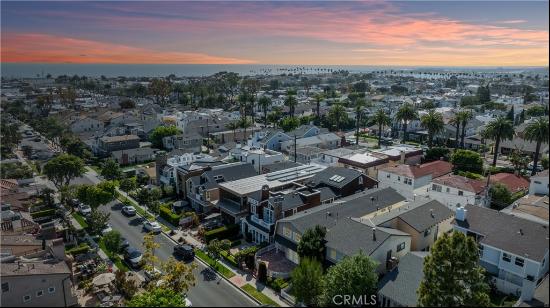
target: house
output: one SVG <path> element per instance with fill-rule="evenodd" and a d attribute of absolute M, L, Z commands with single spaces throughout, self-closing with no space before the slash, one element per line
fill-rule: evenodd
<path fill-rule="evenodd" d="M 125 150 L 139 148 L 140 144 L 140 138 L 136 135 L 124 135 L 120 136 L 106 136 L 99 138 L 97 145 L 98 147 L 98 154 L 103 154 L 108 155 L 115 151 Z"/>
<path fill-rule="evenodd" d="M 230 150 L 228 158 L 234 160 L 251 164 L 258 173 L 262 166 L 284 161 L 285 159 L 282 153 L 266 149 L 259 148 L 248 146 L 242 146 L 239 144 L 237 144 L 236 148 Z"/>
<path fill-rule="evenodd" d="M 160 150 L 152 148 L 143 147 L 141 148 L 134 148 L 123 150 L 115 151 L 111 152 L 111 158 L 113 159 L 121 165 L 135 164 L 140 163 L 151 161 L 155 159 L 155 154 Z"/>
<path fill-rule="evenodd" d="M 342 138 L 337 135 L 333 133 L 328 133 L 324 134 L 316 135 L 314 136 L 301 138 L 294 140 L 294 138 L 289 140 L 281 142 L 281 149 L 283 152 L 290 153 L 294 151 L 294 147 L 300 148 L 305 147 L 317 147 L 323 149 L 334 149 L 340 147 Z"/>
<path fill-rule="evenodd" d="M 378 283 L 378 303 L 379 307 L 418 307 L 418 296 L 417 291 L 424 277 L 423 270 L 424 259 L 428 254 L 425 252 L 409 252 L 399 260 L 398 266 L 386 274 Z"/>
<path fill-rule="evenodd" d="M 501 212 L 511 215 L 530 220 L 543 224 L 548 225 L 549 223 L 549 197 L 546 195 L 527 195 L 517 200 L 511 205 L 506 208 L 501 210 Z"/>
<path fill-rule="evenodd" d="M 340 167 L 328 167 L 328 168 L 314 175 L 307 183 L 308 186 L 316 188 L 326 187 L 332 190 L 337 197 L 345 197 L 361 191 L 375 187 L 378 183 L 373 179 L 356 170 Z"/>
<path fill-rule="evenodd" d="M 220 198 L 219 188 L 222 183 L 234 181 L 255 176 L 257 173 L 250 164 L 238 162 L 238 163 L 225 164 L 214 166 L 195 176 L 190 177 L 185 183 L 187 193 L 187 197 L 191 205 L 198 213 L 205 214 L 210 212 L 216 205 Z"/>
<path fill-rule="evenodd" d="M 532 194 L 539 195 L 548 195 L 549 193 L 549 173 L 548 169 L 547 169 L 536 174 L 530 178 L 529 194 L 534 195 Z"/>
<path fill-rule="evenodd" d="M 255 132 L 252 138 L 249 142 L 251 146 L 277 151 L 281 151 L 281 144 L 294 138 L 285 133 L 281 130 L 266 130 L 264 131 Z"/>
<path fill-rule="evenodd" d="M 497 173 L 490 176 L 490 182 L 493 184 L 499 183 L 505 186 L 512 194 L 522 192 L 527 192 L 529 188 L 529 181 L 525 178 L 521 176 L 510 173 Z"/>
<path fill-rule="evenodd" d="M 433 179 L 449 173 L 452 171 L 452 165 L 451 163 L 440 160 L 418 165 L 409 165 L 403 164 L 392 166 L 383 167 L 378 170 L 378 177 L 379 187 L 393 187 L 401 194 L 410 200 L 414 200 L 416 195 L 427 195 L 429 185 Z"/>
<path fill-rule="evenodd" d="M 452 174 L 448 174 L 432 180 L 428 194 L 432 198 L 444 204 L 452 209 L 469 204 L 488 207 L 490 203 L 487 197 L 487 185 L 483 181 Z"/>
<path fill-rule="evenodd" d="M 77 134 L 85 132 L 99 132 L 103 130 L 104 126 L 103 122 L 93 118 L 83 115 L 85 116 L 80 116 L 75 119 L 69 124 L 69 128 L 73 133 Z"/>
<path fill-rule="evenodd" d="M 297 247 L 300 240 L 305 231 L 318 225 L 328 228 L 327 238 L 339 221 L 338 231 L 331 239 L 331 250 L 327 249 L 327 258 L 332 262 L 336 262 L 352 250 L 363 248 L 369 248 L 373 253 L 372 246 L 375 242 L 384 241 L 394 236 L 389 242 L 394 242 L 397 238 L 401 238 L 400 244 L 404 241 L 405 247 L 399 246 L 399 253 L 406 253 L 410 247 L 410 236 L 400 232 L 395 233 L 387 228 L 378 228 L 374 235 L 378 238 L 372 241 L 372 227 L 351 218 L 357 218 L 386 209 L 390 206 L 404 202 L 405 198 L 399 194 L 392 188 L 370 190 L 341 199 L 339 203 L 321 205 L 309 210 L 304 211 L 278 221 L 275 226 L 274 247 L 276 251 L 295 264 L 299 263 L 297 252 Z M 362 243 L 365 247 L 356 244 L 354 248 L 352 243 L 361 237 L 356 234 L 350 234 L 350 230 L 356 230 L 366 237 Z M 387 248 L 383 253 L 386 254 L 391 250 L 392 257 L 397 251 L 397 244 L 392 247 L 381 247 L 381 251 Z M 383 255 L 382 265 L 384 268 L 387 255 Z M 338 241 L 347 242 L 340 245 Z M 348 232 L 347 237 L 344 232 Z"/>
<path fill-rule="evenodd" d="M 291 146 L 289 154 L 289 160 L 304 164 L 308 164 L 313 161 L 317 161 L 323 151 L 323 149 L 316 147 L 307 146 L 303 147 L 297 147 Z"/>
<path fill-rule="evenodd" d="M 197 133 L 189 133 L 185 134 L 180 134 L 172 136 L 167 136 L 162 139 L 163 147 L 168 150 L 179 149 L 183 149 L 190 153 L 200 153 L 203 143 L 203 137 Z"/>
<path fill-rule="evenodd" d="M 421 148 L 409 145 L 403 144 L 398 145 L 394 145 L 379 149 L 372 150 L 372 152 L 379 153 L 384 155 L 388 157 L 389 161 L 397 162 L 401 164 L 407 164 L 412 165 L 419 164 L 423 155 L 423 151 Z"/>
<path fill-rule="evenodd" d="M 11 261 L 3 261 L 0 267 L 1 285 L 2 290 L 1 303 L 1 307 L 67 307 L 77 305 L 77 299 L 73 290 L 72 271 L 70 266 L 65 261 L 64 244 L 62 239 L 56 239 L 50 243 L 47 247 L 41 247 L 42 253 L 37 253 L 31 256 L 35 258 L 23 258 L 13 255 L 8 255 Z"/>
<path fill-rule="evenodd" d="M 548 226 L 515 216 L 507 214 L 494 210 L 477 206 L 468 205 L 456 209 L 456 218 L 454 222 L 454 229 L 474 238 L 479 245 L 480 253 L 480 265 L 486 269 L 497 289 L 505 294 L 521 295 L 521 300 L 530 300 L 533 296 L 537 285 L 547 275 L 549 267 L 549 235 Z"/>
<path fill-rule="evenodd" d="M 274 172 L 248 177 L 243 177 L 237 180 L 220 183 L 220 194 L 217 206 L 222 214 L 224 221 L 231 223 L 238 223 L 243 218 L 247 216 L 249 211 L 248 196 L 258 191 L 258 187 L 263 187 L 267 185 L 271 191 L 281 191 L 290 187 L 294 187 L 296 183 L 300 184 L 306 181 L 317 173 L 327 168 L 319 165 L 310 164 L 312 165 L 303 165 Z"/>

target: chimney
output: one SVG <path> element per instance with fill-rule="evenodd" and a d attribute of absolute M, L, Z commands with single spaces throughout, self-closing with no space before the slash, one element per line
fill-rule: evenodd
<path fill-rule="evenodd" d="M 467 211 L 464 207 L 460 206 L 461 207 L 457 207 L 455 217 L 456 215 L 456 220 L 461 221 L 466 221 L 467 217 Z"/>
<path fill-rule="evenodd" d="M 406 157 L 405 152 L 401 150 L 400 153 L 400 163 L 403 164 L 405 163 Z"/>
<path fill-rule="evenodd" d="M 435 218 L 434 211 L 433 209 L 430 209 L 430 216 L 433 218 Z"/>
<path fill-rule="evenodd" d="M 523 230 L 520 228 L 518 232 L 519 235 L 524 235 Z"/>
<path fill-rule="evenodd" d="M 372 229 L 372 237 L 373 241 L 376 241 L 376 229 L 374 226 Z"/>

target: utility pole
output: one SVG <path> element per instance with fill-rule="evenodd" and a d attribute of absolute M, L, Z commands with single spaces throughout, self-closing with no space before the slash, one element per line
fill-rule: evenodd
<path fill-rule="evenodd" d="M 297 160 L 297 138 L 295 134 L 294 136 L 294 161 L 296 164 Z"/>

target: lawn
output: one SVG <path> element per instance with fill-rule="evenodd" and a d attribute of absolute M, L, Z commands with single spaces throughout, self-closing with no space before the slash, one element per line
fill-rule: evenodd
<path fill-rule="evenodd" d="M 249 284 L 245 284 L 242 288 L 244 291 L 259 301 L 264 305 L 274 306 L 275 307 L 279 307 L 279 305 L 274 301 L 270 298 L 256 289 L 256 288 Z"/>
<path fill-rule="evenodd" d="M 236 275 L 232 271 L 222 264 L 214 260 L 201 250 L 197 249 L 195 251 L 196 258 L 197 257 L 209 265 L 217 271 L 226 278 L 229 279 Z"/>
<path fill-rule="evenodd" d="M 75 220 L 81 225 L 81 227 L 85 229 L 88 228 L 88 225 L 85 219 L 79 213 L 75 212 L 73 212 L 72 215 Z"/>
<path fill-rule="evenodd" d="M 107 249 L 102 239 L 100 239 L 99 244 L 99 246 L 111 260 L 116 266 L 119 270 L 126 272 L 130 270 L 126 263 L 121 259 L 119 255 L 112 252 Z"/>

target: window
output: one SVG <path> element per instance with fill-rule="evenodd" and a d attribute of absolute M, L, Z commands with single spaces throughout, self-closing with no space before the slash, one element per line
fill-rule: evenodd
<path fill-rule="evenodd" d="M 1 284 L 2 292 L 2 293 L 10 291 L 9 290 L 9 283 L 5 282 Z"/>
<path fill-rule="evenodd" d="M 432 184 L 432 190 L 435 191 L 440 192 L 442 191 L 442 187 L 440 185 Z"/>
<path fill-rule="evenodd" d="M 40 297 L 44 295 L 44 291 L 42 290 L 40 290 L 36 292 L 36 297 Z"/>
<path fill-rule="evenodd" d="M 28 295 L 24 295 L 23 298 L 23 302 L 29 302 L 31 299 L 31 295 L 27 294 Z"/>
<path fill-rule="evenodd" d="M 515 260 L 515 264 L 520 267 L 523 267 L 524 265 L 524 259 L 516 257 Z"/>
<path fill-rule="evenodd" d="M 397 252 L 401 251 L 401 250 L 405 249 L 406 245 L 406 244 L 407 243 L 403 242 L 398 245 L 397 246 Z"/>
<path fill-rule="evenodd" d="M 48 293 L 51 294 L 55 293 L 55 287 L 49 287 L 48 289 Z"/>
<path fill-rule="evenodd" d="M 301 235 L 297 233 L 296 233 L 294 237 L 294 238 L 296 242 L 300 242 L 301 238 Z"/>
<path fill-rule="evenodd" d="M 447 194 L 448 193 L 450 192 L 450 188 L 448 186 L 446 189 Z"/>
<path fill-rule="evenodd" d="M 502 258 L 503 261 L 507 262 L 511 262 L 511 255 L 507 254 L 508 253 L 503 253 Z"/>
<path fill-rule="evenodd" d="M 463 191 L 459 190 L 458 193 L 459 196 L 463 196 Z"/>
<path fill-rule="evenodd" d="M 292 231 L 288 228 L 287 227 L 283 227 L 283 235 L 288 238 L 291 238 L 292 236 Z"/>
<path fill-rule="evenodd" d="M 424 231 L 424 237 L 426 237 L 431 234 L 431 229 L 428 229 Z"/>

